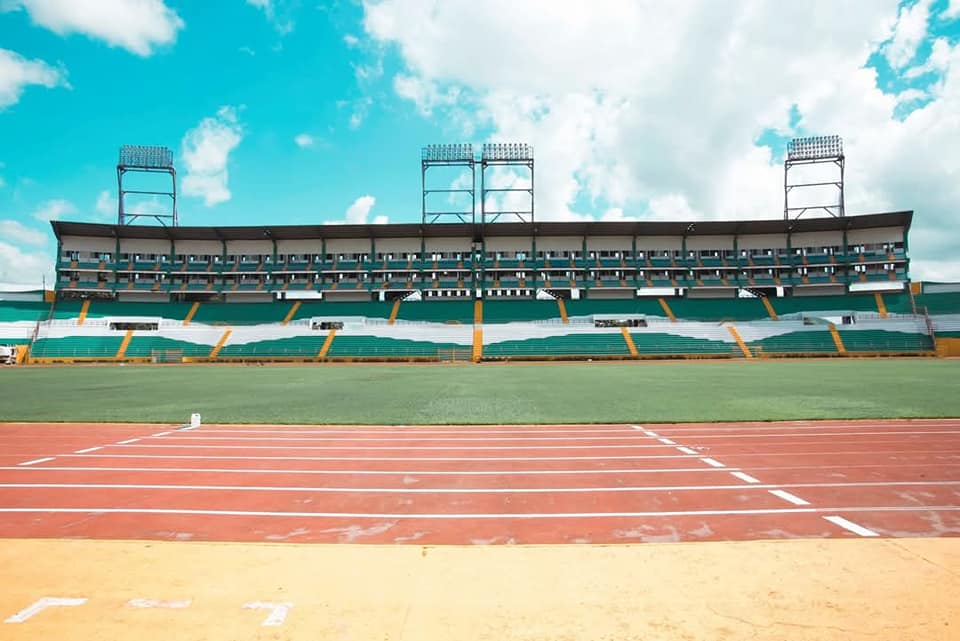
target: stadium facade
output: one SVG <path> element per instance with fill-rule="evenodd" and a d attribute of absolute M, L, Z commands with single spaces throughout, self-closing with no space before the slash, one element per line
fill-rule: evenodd
<path fill-rule="evenodd" d="M 620 299 L 640 296 L 737 297 L 745 289 L 761 295 L 824 295 L 863 291 L 903 291 L 908 281 L 908 238 L 912 211 L 856 216 L 791 220 L 647 222 L 561 222 L 472 224 L 468 223 L 223 227 L 185 227 L 110 225 L 52 221 L 58 245 L 56 290 L 60 299 L 95 298 L 128 301 L 195 301 L 266 302 L 277 300 L 363 301 L 368 300 L 472 298 L 481 299 L 509 298 Z"/>

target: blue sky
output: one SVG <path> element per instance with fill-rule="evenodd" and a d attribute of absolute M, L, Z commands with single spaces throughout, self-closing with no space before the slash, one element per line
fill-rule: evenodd
<path fill-rule="evenodd" d="M 918 212 L 912 246 L 915 277 L 960 280 L 959 233 L 953 214 L 960 199 L 960 90 L 956 70 L 960 4 L 957 0 L 808 2 L 792 9 L 778 2 L 688 3 L 676 9 L 615 0 L 592 7 L 556 2 L 386 0 L 374 3 L 295 0 L 0 0 L 0 284 L 35 283 L 51 266 L 54 248 L 46 219 L 115 220 L 115 162 L 121 144 L 160 144 L 174 149 L 180 178 L 180 218 L 185 225 L 418 221 L 420 202 L 419 150 L 423 144 L 445 141 L 526 141 L 537 146 L 537 217 L 555 219 L 776 218 L 782 211 L 782 154 L 787 139 L 797 135 L 838 133 L 844 136 L 848 159 L 848 212 L 855 213 L 911 208 Z M 525 175 L 504 173 L 496 181 L 523 186 Z"/>

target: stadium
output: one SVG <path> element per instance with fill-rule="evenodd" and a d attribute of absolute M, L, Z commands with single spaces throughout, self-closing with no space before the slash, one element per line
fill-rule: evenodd
<path fill-rule="evenodd" d="M 430 145 L 421 154 L 423 203 L 420 224 L 199 226 L 178 225 L 176 175 L 168 148 L 128 146 L 120 149 L 117 224 L 55 220 L 56 278 L 53 290 L 0 293 L 0 339 L 13 366 L 0 372 L 3 389 L 0 482 L 0 537 L 21 540 L 0 549 L 22 580 L 1 599 L 5 630 L 65 639 L 76 629 L 107 629 L 108 638 L 125 638 L 148 609 L 174 638 L 218 638 L 313 638 L 317 631 L 354 638 L 405 638 L 411 609 L 423 619 L 409 627 L 424 638 L 567 638 L 696 638 L 746 638 L 763 626 L 778 638 L 848 639 L 853 620 L 872 638 L 949 638 L 956 552 L 947 538 L 960 534 L 956 356 L 960 354 L 960 283 L 915 282 L 909 277 L 912 210 L 846 215 L 843 202 L 843 150 L 838 136 L 793 140 L 785 162 L 784 217 L 759 220 L 560 222 L 535 220 L 532 147 L 520 144 Z M 128 208 L 131 173 L 169 176 L 169 210 Z M 512 190 L 484 182 L 489 169 L 506 165 L 528 170 L 530 183 Z M 834 182 L 790 183 L 792 166 L 821 163 L 840 170 Z M 435 167 L 465 169 L 474 183 L 432 187 L 429 178 Z M 782 589 L 813 624 L 783 623 Z M 790 205 L 804 187 L 827 188 L 828 201 Z M 438 194 L 465 206 L 452 212 L 428 208 Z M 865 593 L 861 573 L 880 567 L 886 572 Z M 620 614 L 647 598 L 660 613 Z M 844 613 L 822 607 L 826 582 L 832 599 Z"/>

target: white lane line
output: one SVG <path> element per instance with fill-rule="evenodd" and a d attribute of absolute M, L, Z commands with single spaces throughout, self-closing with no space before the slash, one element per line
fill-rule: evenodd
<path fill-rule="evenodd" d="M 165 437 L 171 434 L 170 432 L 160 432 L 162 433 L 153 434 L 151 438 Z"/>
<path fill-rule="evenodd" d="M 500 451 L 527 450 L 580 450 L 603 449 L 615 450 L 622 449 L 656 449 L 676 445 L 673 441 L 661 439 L 665 444 L 623 444 L 601 445 L 522 445 L 500 446 L 496 445 L 484 446 L 427 446 L 419 445 L 399 446 L 366 446 L 338 445 L 328 446 L 306 445 L 251 445 L 191 444 L 133 444 L 117 443 L 131 449 L 139 448 L 168 449 L 259 450 L 279 450 L 362 451 L 406 451 L 413 450 L 436 451 L 473 451 L 496 450 Z"/>
<path fill-rule="evenodd" d="M 132 438 L 134 439 L 130 439 L 118 442 L 117 445 L 125 445 L 129 444 L 134 443 L 140 440 L 139 438 Z"/>
<path fill-rule="evenodd" d="M 97 453 L 80 455 L 72 454 L 61 455 L 65 458 L 121 458 L 144 459 L 177 459 L 265 461 L 270 460 L 354 461 L 430 461 L 463 462 L 476 461 L 480 462 L 501 461 L 564 461 L 597 460 L 639 460 L 684 459 L 688 456 L 677 454 L 655 455 L 580 456 L 489 457 L 376 457 L 322 456 L 315 457 L 281 456 L 233 456 L 158 454 L 123 454 Z"/>
<path fill-rule="evenodd" d="M 482 519 L 615 518 L 749 515 L 798 514 L 815 514 L 827 512 L 953 512 L 960 511 L 960 506 L 948 505 L 944 506 L 860 506 L 823 508 L 807 507 L 758 509 L 622 512 L 494 513 L 401 513 L 331 512 L 292 512 L 158 508 L 118 508 L 88 507 L 82 508 L 30 507 L 0 508 L 0 513 L 31 513 L 108 514 L 155 514 L 266 517 L 379 519 L 424 519 L 437 520 Z"/>
<path fill-rule="evenodd" d="M 771 494 L 796 505 L 810 505 L 809 502 L 789 492 L 779 489 L 771 489 L 767 491 Z"/>
<path fill-rule="evenodd" d="M 696 455 L 697 453 L 696 451 L 690 448 L 684 446 L 680 446 L 676 448 L 679 451 L 689 455 Z"/>
<path fill-rule="evenodd" d="M 29 466 L 50 461 L 55 460 L 55 457 L 47 457 L 43 458 L 37 459 L 17 464 L 20 466 Z"/>
<path fill-rule="evenodd" d="M 672 441 L 671 439 L 665 438 L 659 438 L 658 440 L 663 444 L 672 446 L 676 445 L 676 442 Z"/>
<path fill-rule="evenodd" d="M 738 471 L 729 472 L 731 475 L 747 483 L 754 484 L 758 484 L 761 482 L 754 477 L 746 473 Z"/>
<path fill-rule="evenodd" d="M 369 437 L 359 438 L 337 437 L 266 437 L 224 436 L 184 435 L 177 433 L 164 438 L 165 441 L 185 442 L 194 441 L 218 441 L 289 442 L 354 442 L 358 443 L 371 442 L 375 443 L 388 442 L 421 442 L 439 441 L 455 443 L 468 442 L 563 441 L 615 441 L 619 440 L 636 441 L 643 437 L 639 434 L 630 434 L 623 436 L 568 436 L 564 437 L 536 436 L 514 437 L 467 437 L 463 438 L 443 437 L 435 438 L 431 437 L 397 438 Z M 145 439 L 157 438 L 161 435 L 157 434 Z"/>
<path fill-rule="evenodd" d="M 746 489 L 740 484 L 609 486 L 541 487 L 483 488 L 446 487 L 430 488 L 404 487 L 304 486 L 205 485 L 201 484 L 126 484 L 104 483 L 0 483 L 0 488 L 22 489 L 136 489 L 234 491 L 364 493 L 459 494 L 564 493 L 596 493 L 686 491 L 741 490 Z M 767 490 L 779 497 L 799 505 L 811 504 L 779 488 L 802 488 L 886 487 L 890 484 L 879 482 L 862 483 L 850 482 L 799 484 L 761 484 L 754 478 L 755 484 L 748 489 Z M 916 486 L 945 485 L 960 485 L 960 481 L 934 483 L 907 483 Z"/>
<path fill-rule="evenodd" d="M 745 438 L 787 438 L 791 437 L 802 438 L 833 438 L 851 436 L 858 436 L 875 435 L 879 436 L 896 435 L 903 435 L 916 436 L 932 434 L 937 435 L 953 435 L 960 434 L 960 430 L 931 430 L 922 432 L 908 431 L 876 431 L 856 432 L 844 431 L 808 433 L 803 432 L 789 433 L 754 433 L 732 434 L 688 434 L 681 435 L 688 438 L 692 437 L 696 439 L 722 439 Z M 671 436 L 682 436 L 677 434 L 671 434 Z"/>
<path fill-rule="evenodd" d="M 873 537 L 880 536 L 876 532 L 852 522 L 840 516 L 823 516 L 824 519 L 847 530 L 864 537 Z"/>
<path fill-rule="evenodd" d="M 0 471 L 27 470 L 43 471 L 124 472 L 143 472 L 184 473 L 192 475 L 199 473 L 277 474 L 308 475 L 389 475 L 432 476 L 489 476 L 550 475 L 617 474 L 654 473 L 658 474 L 667 473 L 695 474 L 728 471 L 698 467 L 672 468 L 588 469 L 566 470 L 449 470 L 445 471 L 429 470 L 330 470 L 276 469 L 165 467 L 116 467 L 112 466 L 80 467 L 57 466 L 46 468 L 0 467 Z"/>
<path fill-rule="evenodd" d="M 711 467 L 722 468 L 726 466 L 715 459 L 708 457 L 703 457 L 699 459 L 706 464 L 713 466 Z"/>
<path fill-rule="evenodd" d="M 93 447 L 79 450 L 74 453 L 78 454 L 83 454 L 95 451 L 102 449 L 102 446 L 96 446 L 98 447 Z"/>
<path fill-rule="evenodd" d="M 206 425 L 193 431 L 194 434 L 304 434 L 318 436 L 330 434 L 347 434 L 391 435 L 414 437 L 426 437 L 430 435 L 441 434 L 463 435 L 486 434 L 502 435 L 533 434 L 547 435 L 554 434 L 616 434 L 625 435 L 633 433 L 626 427 L 604 428 L 600 427 L 579 429 L 525 428 L 503 430 L 475 429 L 469 425 L 458 429 L 442 429 L 416 430 L 411 428 L 399 429 L 394 428 L 384 429 L 341 429 L 319 426 L 313 429 L 294 430 L 230 429 L 212 428 Z"/>

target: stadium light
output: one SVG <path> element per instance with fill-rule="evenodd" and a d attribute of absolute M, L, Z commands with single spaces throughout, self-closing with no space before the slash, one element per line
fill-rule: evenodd
<path fill-rule="evenodd" d="M 837 135 L 797 138 L 790 140 L 787 147 L 787 160 L 807 160 L 827 158 L 839 158 L 843 156 L 842 139 Z"/>
<path fill-rule="evenodd" d="M 422 160 L 426 161 L 453 162 L 473 162 L 474 158 L 473 145 L 468 143 L 455 143 L 453 144 L 432 144 L 428 145 L 422 149 Z"/>
<path fill-rule="evenodd" d="M 125 167 L 156 169 L 173 169 L 173 153 L 169 148 L 161 146 L 125 145 L 120 148 L 118 166 Z"/>
<path fill-rule="evenodd" d="M 533 160 L 533 146 L 523 143 L 485 143 L 482 148 L 482 159 L 485 161 L 520 161 Z"/>

